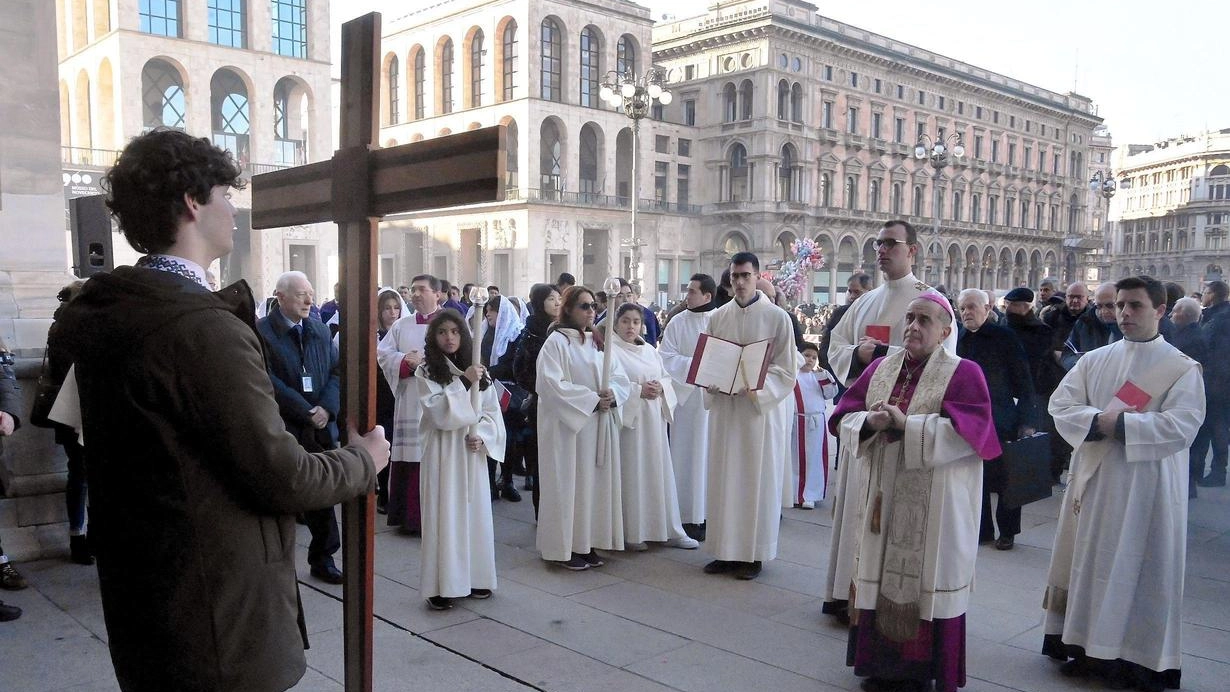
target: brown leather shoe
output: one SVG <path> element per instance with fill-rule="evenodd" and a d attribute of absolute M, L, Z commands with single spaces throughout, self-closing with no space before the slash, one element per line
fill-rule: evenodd
<path fill-rule="evenodd" d="M 15 569 L 12 562 L 7 562 L 0 565 L 0 588 L 8 590 L 21 590 L 27 588 L 28 584 L 24 577 Z"/>

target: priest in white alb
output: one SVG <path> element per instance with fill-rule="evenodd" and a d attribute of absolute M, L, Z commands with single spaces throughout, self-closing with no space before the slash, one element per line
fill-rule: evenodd
<path fill-rule="evenodd" d="M 955 328 L 952 309 L 946 298 L 927 293 L 907 304 L 904 348 L 871 364 L 843 395 L 830 420 L 830 430 L 841 440 L 841 464 L 847 468 L 846 503 L 856 506 L 857 529 L 846 547 L 853 552 L 853 580 L 842 585 L 850 601 L 850 628 L 847 662 L 858 676 L 868 676 L 863 689 L 929 690 L 932 680 L 938 692 L 952 692 L 965 684 L 965 616 L 973 580 L 981 509 L 982 461 L 1001 456 L 986 381 L 978 364 L 959 358 L 941 345 Z"/>
<path fill-rule="evenodd" d="M 1200 366 L 1157 334 L 1167 304 L 1163 284 L 1149 277 L 1127 277 L 1116 284 L 1116 314 L 1124 339 L 1085 354 L 1065 376 L 1049 402 L 1058 432 L 1073 446 L 1071 478 L 1061 509 L 1044 600 L 1046 611 L 1043 652 L 1065 662 L 1059 669 L 1065 676 L 1100 676 L 1109 687 L 1158 691 L 1180 687 L 1182 609 L 1188 502 L 1188 450 L 1205 416 L 1204 390 Z"/>
<path fill-rule="evenodd" d="M 859 297 L 847 310 L 830 335 L 828 357 L 830 367 L 842 384 L 848 388 L 874 359 L 900 351 L 906 326 L 904 316 L 910 301 L 925 293 L 943 297 L 917 278 L 911 271 L 919 250 L 917 232 L 908 221 L 892 220 L 885 223 L 874 242 L 878 266 L 885 276 L 884 283 Z M 847 587 L 853 576 L 853 551 L 847 548 L 857 529 L 857 504 L 847 504 L 844 491 L 847 469 L 839 463 L 832 483 L 834 502 L 834 525 L 830 544 L 823 612 L 843 621 L 847 619 Z M 956 353 L 957 340 L 955 328 L 943 344 L 950 353 Z"/>
<path fill-rule="evenodd" d="M 420 430 L 421 408 L 414 374 L 422 362 L 428 325 L 439 310 L 440 280 L 430 275 L 419 275 L 412 280 L 410 302 L 415 312 L 403 316 L 395 322 L 377 346 L 378 364 L 395 397 L 395 407 L 389 480 L 388 524 L 406 532 L 417 534 L 421 528 L 419 493 L 419 478 L 421 449 Z"/>
<path fill-rule="evenodd" d="M 742 345 L 770 339 L 770 359 L 763 389 L 746 387 L 747 379 L 760 373 L 745 373 L 744 386 L 736 386 L 734 394 L 724 394 L 712 386 L 704 395 L 710 414 L 707 492 L 708 527 L 705 548 L 717 558 L 706 565 L 704 571 L 711 574 L 731 574 L 746 581 L 759 575 L 763 562 L 776 558 L 788 437 L 782 434 L 787 424 L 782 402 L 792 394 L 798 369 L 793 327 L 789 316 L 755 288 L 760 268 L 758 258 L 748 251 L 734 254 L 729 268 L 735 298 L 714 312 L 706 333 Z"/>

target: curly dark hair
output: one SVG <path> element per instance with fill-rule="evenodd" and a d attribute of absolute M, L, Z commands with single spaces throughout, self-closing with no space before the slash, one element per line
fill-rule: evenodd
<path fill-rule="evenodd" d="M 453 310 L 441 310 L 430 322 L 427 330 L 424 357 L 428 379 L 442 386 L 448 385 L 455 376 L 448 366 L 450 362 L 464 372 L 473 362 L 473 346 L 470 332 L 463 318 Z M 456 353 L 450 355 L 443 352 L 437 344 L 437 336 L 447 322 L 456 325 L 460 335 L 460 346 Z M 491 385 L 490 376 L 483 376 L 480 389 L 485 390 Z M 468 382 L 465 388 L 469 388 Z"/>
<path fill-rule="evenodd" d="M 141 253 L 163 252 L 175 244 L 178 222 L 188 211 L 185 194 L 202 204 L 209 203 L 213 187 L 223 185 L 242 190 L 244 186 L 239 166 L 229 153 L 215 146 L 207 138 L 197 138 L 178 130 L 159 128 L 131 140 L 102 180 L 102 187 L 107 193 L 106 203 L 130 245 Z"/>

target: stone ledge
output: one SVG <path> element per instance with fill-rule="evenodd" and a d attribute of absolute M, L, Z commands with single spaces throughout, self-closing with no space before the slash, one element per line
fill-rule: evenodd
<path fill-rule="evenodd" d="M 23 562 L 42 559 L 63 557 L 69 555 L 68 524 L 64 523 L 8 529 L 0 529 L 0 542 L 6 555 L 15 562 Z"/>

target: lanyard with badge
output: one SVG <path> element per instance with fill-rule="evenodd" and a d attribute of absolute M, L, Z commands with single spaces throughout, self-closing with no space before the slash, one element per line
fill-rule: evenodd
<path fill-rule="evenodd" d="M 302 371 L 301 378 L 301 393 L 313 393 L 314 389 L 313 377 L 306 371 L 306 354 L 304 341 L 306 337 L 306 330 L 301 322 L 297 325 L 299 329 L 294 331 L 298 336 L 299 348 L 301 356 L 301 367 Z"/>

